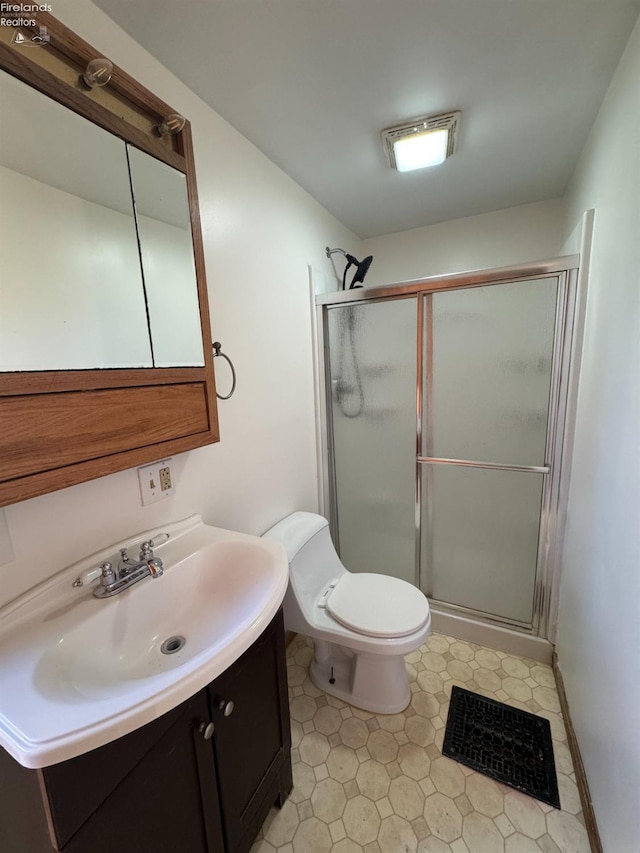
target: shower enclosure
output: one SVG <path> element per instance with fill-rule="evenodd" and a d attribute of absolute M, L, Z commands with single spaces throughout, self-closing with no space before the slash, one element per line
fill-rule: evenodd
<path fill-rule="evenodd" d="M 434 610 L 543 637 L 547 636 L 557 532 L 561 457 L 577 263 L 576 257 L 532 265 L 456 275 L 316 297 L 320 341 L 324 359 L 324 394 L 326 405 L 322 421 L 326 448 L 325 507 L 340 556 L 349 570 L 387 573 L 414 583 L 427 594 Z"/>

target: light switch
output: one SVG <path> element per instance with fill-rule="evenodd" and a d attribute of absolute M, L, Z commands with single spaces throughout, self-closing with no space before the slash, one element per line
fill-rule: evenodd
<path fill-rule="evenodd" d="M 173 480 L 172 463 L 172 459 L 166 459 L 146 466 L 138 468 L 138 476 L 139 480 L 142 506 L 145 506 L 172 495 L 176 492 Z"/>

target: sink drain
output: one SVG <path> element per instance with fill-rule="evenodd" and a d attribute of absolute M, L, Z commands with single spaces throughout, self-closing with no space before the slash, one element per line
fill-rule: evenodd
<path fill-rule="evenodd" d="M 177 653 L 184 647 L 186 640 L 184 636 L 176 635 L 167 639 L 161 644 L 161 653 L 168 655 Z"/>

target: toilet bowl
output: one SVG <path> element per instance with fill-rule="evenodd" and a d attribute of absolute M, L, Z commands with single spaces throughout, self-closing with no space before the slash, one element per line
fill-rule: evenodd
<path fill-rule="evenodd" d="M 288 556 L 290 575 L 284 602 L 284 619 L 286 629 L 312 637 L 316 652 L 310 667 L 310 678 L 318 688 L 355 706 L 372 712 L 386 714 L 398 713 L 408 705 L 411 695 L 404 657 L 424 643 L 430 631 L 431 620 L 427 599 L 417 588 L 402 580 L 379 574 L 351 573 L 343 566 L 333 546 L 327 520 L 319 515 L 296 511 L 265 532 L 264 537 L 282 543 Z"/>

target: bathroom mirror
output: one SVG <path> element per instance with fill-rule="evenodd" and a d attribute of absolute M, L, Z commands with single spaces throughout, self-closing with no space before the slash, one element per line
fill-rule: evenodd
<path fill-rule="evenodd" d="M 0 249 L 4 267 L 0 289 L 0 371 L 188 366 L 204 364 L 196 277 L 186 178 L 181 172 L 130 145 L 10 75 L 0 71 L 0 114 L 12 117 L 0 125 Z M 37 252 L 25 251 L 29 242 Z"/>
<path fill-rule="evenodd" d="M 170 127 L 165 120 L 177 112 L 116 65 L 103 86 L 87 87 L 82 72 L 100 53 L 47 12 L 37 12 L 37 23 L 22 26 L 22 34 L 47 32 L 48 39 L 35 47 L 16 42 L 8 28 L 0 28 L 0 321 L 0 506 L 9 504 L 216 442 L 219 434 L 206 280 L 190 122 L 186 119 Z"/>
<path fill-rule="evenodd" d="M 152 366 L 151 354 L 125 145 L 121 140 L 5 72 L 0 72 L 0 213 L 0 252 L 3 267 L 0 279 L 0 371 L 20 371 Z"/>
<path fill-rule="evenodd" d="M 158 367 L 204 365 L 196 278 L 186 179 L 184 174 L 128 144 L 128 153 L 138 232 L 143 276 L 150 322 L 154 365 Z"/>

